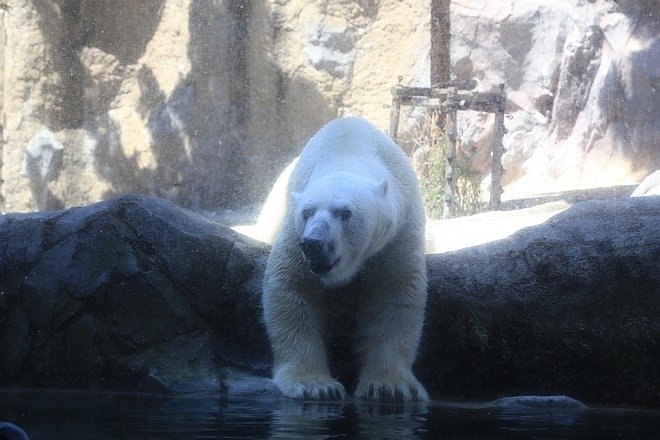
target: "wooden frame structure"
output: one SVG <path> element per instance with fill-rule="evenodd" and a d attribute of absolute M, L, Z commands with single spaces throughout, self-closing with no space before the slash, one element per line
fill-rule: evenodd
<path fill-rule="evenodd" d="M 503 137 L 506 132 L 504 121 L 506 97 L 503 84 L 499 84 L 499 91 L 494 93 L 473 92 L 474 84 L 451 82 L 434 87 L 427 88 L 419 87 L 407 87 L 398 85 L 392 88 L 392 102 L 389 135 L 396 140 L 398 132 L 401 106 L 405 105 L 432 108 L 446 115 L 445 127 L 448 135 L 448 146 L 446 150 L 446 168 L 443 218 L 452 217 L 454 213 L 454 200 L 456 192 L 456 185 L 453 169 L 456 151 L 457 131 L 457 112 L 468 110 L 487 112 L 495 114 L 493 139 L 491 147 L 491 189 L 489 209 L 497 209 L 501 202 L 502 189 L 501 182 L 503 173 L 502 158 L 505 151 L 503 144 Z"/>

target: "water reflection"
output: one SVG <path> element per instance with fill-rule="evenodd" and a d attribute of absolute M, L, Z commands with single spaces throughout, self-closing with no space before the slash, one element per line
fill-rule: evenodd
<path fill-rule="evenodd" d="M 579 439 L 655 439 L 660 438 L 660 411 L 601 410 L 587 409 L 548 410 L 543 408 L 515 409 L 499 408 L 483 404 L 435 402 L 424 405 L 375 405 L 355 401 L 322 403 L 293 401 L 276 397 L 224 399 L 219 396 L 207 396 L 178 398 L 148 395 L 93 393 L 0 391 L 0 421 L 12 422 L 24 429 L 32 440 L 47 439 L 201 439 L 225 438 L 246 439 L 326 439 L 330 438 L 391 439 L 525 439 L 529 438 L 550 439 L 558 438 Z"/>
<path fill-rule="evenodd" d="M 422 404 L 417 404 L 409 406 L 397 405 L 376 405 L 363 402 L 347 403 L 340 402 L 330 403 L 308 402 L 303 403 L 284 401 L 272 412 L 273 418 L 271 438 L 276 439 L 295 438 L 302 435 L 306 438 L 313 439 L 324 439 L 340 436 L 348 438 L 408 439 L 413 438 L 420 438 L 425 420 L 426 406 Z"/>

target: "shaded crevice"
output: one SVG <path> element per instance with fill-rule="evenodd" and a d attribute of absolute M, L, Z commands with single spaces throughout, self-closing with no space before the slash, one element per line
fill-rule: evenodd
<path fill-rule="evenodd" d="M 57 326 L 52 325 L 58 321 L 57 316 L 53 316 L 46 327 L 49 329 L 49 333 L 44 338 L 39 336 L 43 332 L 39 329 L 30 327 L 34 332 L 38 332 L 39 335 L 35 334 L 31 335 L 32 347 L 30 348 L 30 352 L 42 349 L 52 343 L 52 341 L 60 335 L 66 332 L 71 325 L 73 323 L 86 313 L 90 313 L 85 308 L 84 302 L 74 299 L 73 299 L 61 308 L 66 309 L 67 305 L 76 302 L 81 304 L 80 308 L 68 317 L 62 320 L 61 324 Z"/>

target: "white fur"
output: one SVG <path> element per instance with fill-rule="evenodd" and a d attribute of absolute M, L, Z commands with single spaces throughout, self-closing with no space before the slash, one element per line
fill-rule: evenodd
<path fill-rule="evenodd" d="M 275 239 L 265 274 L 263 302 L 265 321 L 271 341 L 275 360 L 273 380 L 284 395 L 295 398 L 330 399 L 346 396 L 343 386 L 330 376 L 323 332 L 324 310 L 322 298 L 325 289 L 349 283 L 359 272 L 365 288 L 362 294 L 357 351 L 361 361 L 359 381 L 355 393 L 356 397 L 380 400 L 426 400 L 429 396 L 411 372 L 421 333 L 426 297 L 426 272 L 424 254 L 424 211 L 416 177 L 406 156 L 390 139 L 366 121 L 358 118 L 341 118 L 327 124 L 307 144 L 290 176 L 288 204 L 281 229 Z M 312 273 L 300 247 L 302 236 L 317 224 L 323 225 L 328 239 L 333 240 L 337 263 L 327 274 L 319 275 Z"/>
<path fill-rule="evenodd" d="M 283 222 L 287 205 L 288 189 L 288 184 L 290 176 L 298 161 L 297 157 L 291 161 L 278 177 L 269 194 L 261 210 L 256 223 L 253 227 L 244 226 L 240 232 L 267 243 L 272 244 L 276 235 L 280 228 Z"/>

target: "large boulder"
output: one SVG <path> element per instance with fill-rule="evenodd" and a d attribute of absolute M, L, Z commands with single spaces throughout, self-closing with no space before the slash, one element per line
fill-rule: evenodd
<path fill-rule="evenodd" d="M 273 392 L 267 379 L 271 362 L 265 330 L 261 321 L 260 288 L 268 247 L 165 201 L 142 196 L 125 196 L 93 205 L 49 213 L 7 215 L 0 218 L 0 360 L 0 386 L 116 389 L 138 391 L 242 393 Z M 453 252 L 428 256 L 429 294 L 426 323 L 416 371 L 434 398 L 486 399 L 514 393 L 565 393 L 589 403 L 660 405 L 660 275 L 658 271 L 660 197 L 582 202 L 540 225 L 523 230 L 505 240 Z M 335 373 L 349 384 L 354 379 L 355 363 L 348 347 L 353 327 L 348 315 L 334 321 L 331 347 Z M 334 294 L 338 301 L 350 301 L 358 282 Z"/>
<path fill-rule="evenodd" d="M 0 218 L 0 316 L 0 345 L 3 349 L 0 371 L 0 383 L 5 386 L 78 387 L 185 391 L 222 389 L 221 368 L 225 363 L 249 367 L 252 371 L 264 373 L 268 370 L 268 346 L 260 322 L 260 280 L 268 250 L 265 246 L 241 237 L 229 229 L 160 199 L 135 196 L 125 196 L 94 205 L 44 214 L 8 215 Z M 223 353 L 231 356 L 223 361 Z"/>
<path fill-rule="evenodd" d="M 581 202 L 542 224 L 522 230 L 507 239 L 450 253 L 431 255 L 428 259 L 430 294 L 426 329 L 419 362 L 421 380 L 432 381 L 431 390 L 456 397 L 472 398 L 507 393 L 564 393 L 591 402 L 660 404 L 660 285 L 660 197 L 650 197 L 642 203 L 637 199 Z"/>

